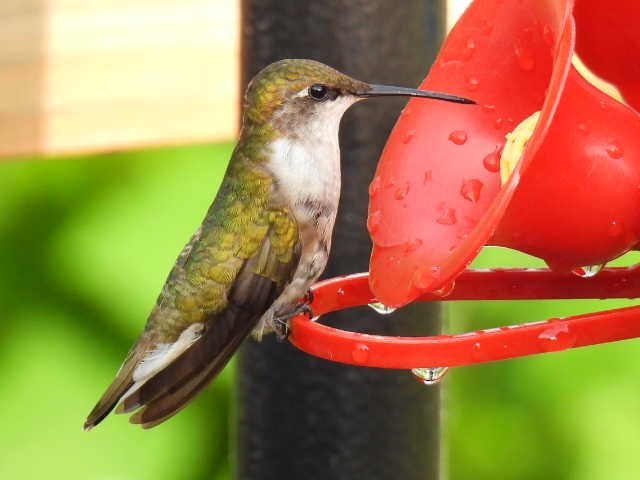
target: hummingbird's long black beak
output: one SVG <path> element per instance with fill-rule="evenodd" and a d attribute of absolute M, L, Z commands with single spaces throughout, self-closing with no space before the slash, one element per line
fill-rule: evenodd
<path fill-rule="evenodd" d="M 391 96 L 407 96 L 429 98 L 457 103 L 468 104 L 476 104 L 475 101 L 462 97 L 438 92 L 393 86 L 373 84 L 369 84 L 369 90 L 365 90 L 354 92 L 355 96 L 364 97 Z"/>

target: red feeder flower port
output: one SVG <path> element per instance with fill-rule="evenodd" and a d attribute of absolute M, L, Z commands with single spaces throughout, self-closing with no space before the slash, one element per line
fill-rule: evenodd
<path fill-rule="evenodd" d="M 317 314 L 376 301 L 397 308 L 413 301 L 599 298 L 635 298 L 640 296 L 640 270 L 635 267 L 600 270 L 605 263 L 637 247 L 640 237 L 640 117 L 635 109 L 640 103 L 640 35 L 629 20 L 640 16 L 640 4 L 634 0 L 620 0 L 613 5 L 595 0 L 514 1 L 476 0 L 455 26 L 421 88 L 451 92 L 473 98 L 480 106 L 463 106 L 441 102 L 410 101 L 391 134 L 370 187 L 368 228 L 374 243 L 369 276 L 361 274 L 321 282 L 316 286 L 312 310 Z M 341 331 L 298 317 L 293 321 L 291 341 L 302 350 L 334 361 L 386 368 L 444 367 L 477 363 L 625 339 L 640 336 L 640 306 L 459 335 L 430 337 L 382 337 Z M 486 244 L 516 249 L 544 259 L 551 270 L 464 270 Z M 575 52 L 599 76 L 617 86 L 626 103 L 616 100 L 587 82 L 571 63 Z"/>

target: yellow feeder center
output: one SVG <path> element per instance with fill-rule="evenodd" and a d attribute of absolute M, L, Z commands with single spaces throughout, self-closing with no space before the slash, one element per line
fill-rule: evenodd
<path fill-rule="evenodd" d="M 504 185 L 508 180 L 520 160 L 526 146 L 534 131 L 540 116 L 540 111 L 537 111 L 524 120 L 511 132 L 506 135 L 506 142 L 503 149 L 500 160 L 500 170 L 501 184 Z"/>
<path fill-rule="evenodd" d="M 501 184 L 503 185 L 507 182 L 518 163 L 526 147 L 527 143 L 534 131 L 540 116 L 540 111 L 534 113 L 524 120 L 511 132 L 506 135 L 506 142 L 504 146 L 500 160 L 500 170 Z M 572 63 L 574 67 L 588 82 L 608 95 L 623 103 L 625 103 L 618 89 L 613 85 L 598 77 L 590 71 L 575 54 L 572 59 Z"/>

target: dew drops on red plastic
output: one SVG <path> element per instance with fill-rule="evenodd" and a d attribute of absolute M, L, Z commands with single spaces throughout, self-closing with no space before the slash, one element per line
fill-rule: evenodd
<path fill-rule="evenodd" d="M 498 147 L 496 150 L 490 153 L 483 158 L 483 167 L 490 172 L 494 173 L 499 171 L 500 167 L 500 150 Z"/>
<path fill-rule="evenodd" d="M 382 187 L 382 182 L 380 177 L 379 176 L 375 176 L 369 186 L 369 195 L 373 197 L 377 195 L 381 189 Z"/>
<path fill-rule="evenodd" d="M 467 78 L 466 83 L 467 88 L 471 91 L 475 91 L 479 88 L 480 84 L 480 80 L 476 77 L 472 76 Z"/>
<path fill-rule="evenodd" d="M 607 232 L 609 236 L 614 237 L 620 236 L 623 232 L 623 226 L 621 221 L 615 220 L 611 220 L 609 223 L 608 227 Z"/>
<path fill-rule="evenodd" d="M 369 356 L 369 348 L 366 344 L 360 343 L 355 346 L 352 352 L 352 357 L 355 362 L 362 364 L 366 362 Z"/>
<path fill-rule="evenodd" d="M 535 65 L 535 60 L 534 56 L 533 51 L 530 44 L 531 42 L 530 35 L 530 31 L 525 31 L 525 36 L 517 40 L 514 44 L 514 51 L 519 67 L 524 71 L 530 71 L 534 69 Z"/>
<path fill-rule="evenodd" d="M 481 107 L 484 112 L 487 113 L 491 113 L 495 112 L 496 108 L 497 107 L 493 104 L 483 104 Z"/>
<path fill-rule="evenodd" d="M 466 142 L 468 137 L 466 132 L 463 130 L 455 130 L 450 133 L 450 134 L 448 138 L 451 142 L 457 145 L 462 145 Z"/>
<path fill-rule="evenodd" d="M 552 352 L 565 350 L 574 347 L 577 340 L 577 336 L 569 324 L 561 322 L 556 319 L 548 321 L 548 327 L 538 335 L 537 340 L 538 346 L 542 352 Z"/>
<path fill-rule="evenodd" d="M 436 220 L 437 223 L 448 226 L 456 224 L 457 221 L 455 209 L 448 207 L 444 207 L 440 209 L 440 212 Z"/>
<path fill-rule="evenodd" d="M 477 179 L 469 179 L 463 181 L 460 191 L 460 193 L 464 199 L 476 203 L 480 198 L 481 192 L 483 187 L 483 183 Z"/>
<path fill-rule="evenodd" d="M 370 234 L 373 235 L 378 231 L 382 218 L 382 214 L 380 210 L 376 210 L 370 214 L 367 220 L 367 228 Z"/>
<path fill-rule="evenodd" d="M 423 243 L 422 239 L 416 238 L 405 243 L 404 250 L 407 254 L 408 253 L 415 251 L 421 247 Z"/>
<path fill-rule="evenodd" d="M 412 129 L 408 131 L 403 140 L 404 145 L 405 144 L 409 144 L 412 141 L 416 134 L 416 130 L 414 129 Z"/>
<path fill-rule="evenodd" d="M 606 148 L 606 151 L 609 157 L 613 159 L 617 159 L 622 158 L 624 154 L 624 150 L 620 144 L 617 140 L 611 140 L 609 144 Z"/>
<path fill-rule="evenodd" d="M 432 293 L 435 295 L 443 298 L 448 296 L 454 291 L 455 287 L 455 281 L 452 281 L 433 291 Z"/>
<path fill-rule="evenodd" d="M 441 274 L 441 267 L 437 265 L 432 265 L 419 268 L 416 270 L 413 276 L 412 282 L 415 287 L 421 290 L 425 290 L 431 287 L 431 285 L 440 278 Z"/>
<path fill-rule="evenodd" d="M 475 41 L 472 37 L 468 37 L 466 41 L 464 46 L 462 55 L 464 59 L 470 59 L 475 51 L 476 47 L 476 45 Z"/>
<path fill-rule="evenodd" d="M 400 200 L 404 199 L 407 195 L 410 189 L 410 185 L 407 181 L 403 186 L 397 189 L 394 193 L 394 197 L 396 200 Z"/>
<path fill-rule="evenodd" d="M 584 135 L 588 135 L 590 132 L 590 130 L 588 126 L 584 123 L 580 123 L 578 126 L 578 129 L 580 133 Z"/>

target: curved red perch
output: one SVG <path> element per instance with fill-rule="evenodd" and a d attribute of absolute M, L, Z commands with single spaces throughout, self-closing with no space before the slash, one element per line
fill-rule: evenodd
<path fill-rule="evenodd" d="M 640 307 L 631 307 L 564 318 L 454 335 L 442 335 L 430 337 L 390 337 L 349 332 L 329 327 L 300 316 L 293 318 L 290 341 L 298 348 L 312 355 L 338 362 L 373 367 L 407 369 L 422 367 L 447 367 L 482 363 L 640 337 Z M 512 299 L 612 298 L 640 297 L 640 270 L 633 268 L 604 269 L 597 277 L 588 280 L 547 270 L 527 270 L 523 269 L 466 271 L 458 278 L 455 289 L 445 300 Z M 314 287 L 314 300 L 311 306 L 317 316 L 333 311 L 374 302 L 366 273 L 324 280 Z M 440 301 L 440 297 L 428 294 L 420 298 L 421 301 Z"/>
<path fill-rule="evenodd" d="M 634 215 L 640 202 L 640 119 L 635 111 L 587 84 L 570 65 L 576 39 L 571 0 L 505 2 L 501 0 L 475 0 L 451 33 L 422 88 L 458 93 L 478 101 L 479 107 L 411 100 L 397 123 L 384 151 L 371 187 L 368 226 L 374 245 L 370 266 L 372 290 L 380 301 L 391 306 L 402 306 L 423 294 L 449 285 L 487 243 L 515 248 L 540 257 L 559 270 L 607 262 L 634 247 L 640 237 L 640 215 Z M 542 111 L 538 125 L 514 173 L 504 186 L 499 185 L 499 157 L 506 133 L 537 110 Z M 619 80 L 622 73 L 608 63 L 600 68 L 610 80 Z M 590 65 L 603 54 L 585 49 L 584 60 Z M 580 0 L 578 10 L 585 8 L 596 1 Z M 599 27 L 586 23 L 581 35 L 589 36 L 589 28 Z M 626 96 L 638 86 L 627 85 Z"/>

